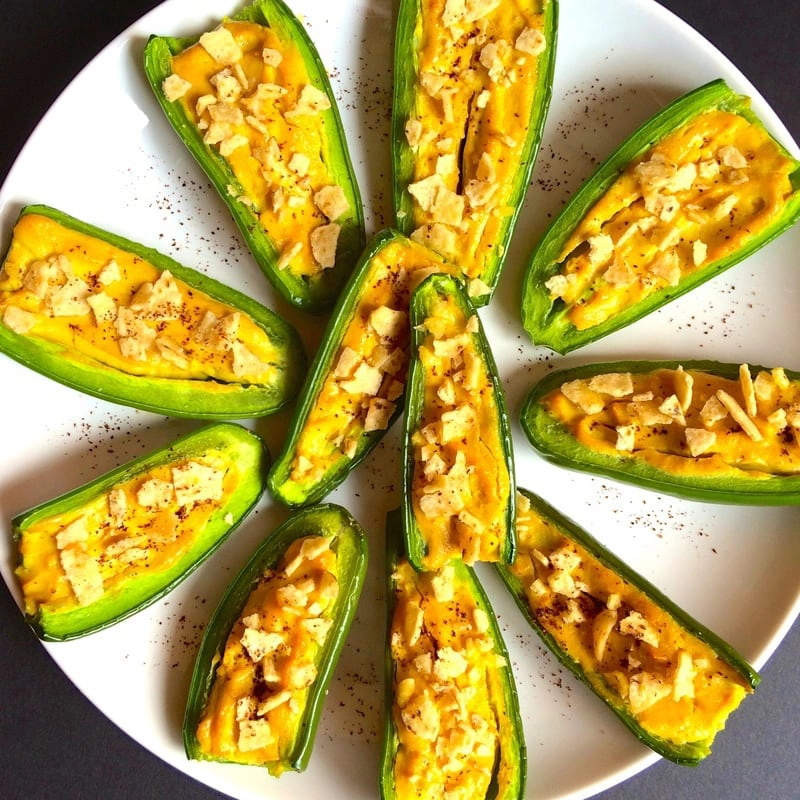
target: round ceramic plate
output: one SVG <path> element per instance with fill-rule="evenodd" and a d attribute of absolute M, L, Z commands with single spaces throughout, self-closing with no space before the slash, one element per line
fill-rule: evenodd
<path fill-rule="evenodd" d="M 797 337 L 786 337 L 783 321 L 796 315 L 798 226 L 728 273 L 613 336 L 563 359 L 531 344 L 521 328 L 517 298 L 528 254 L 554 213 L 618 142 L 665 103 L 717 76 L 753 98 L 753 106 L 776 136 L 796 152 L 785 129 L 743 76 L 701 37 L 653 1 L 605 0 L 592 3 L 563 2 L 553 100 L 537 165 L 497 295 L 482 313 L 515 421 L 527 388 L 551 366 L 617 358 L 705 358 L 770 365 L 800 364 Z M 273 779 L 257 768 L 189 762 L 183 754 L 180 729 L 188 681 L 200 635 L 223 590 L 251 551 L 288 513 L 267 496 L 231 539 L 177 590 L 139 615 L 85 639 L 44 646 L 83 693 L 128 734 L 166 761 L 212 787 L 240 798 L 374 798 L 377 794 L 383 688 L 383 540 L 385 512 L 399 503 L 398 427 L 329 499 L 347 506 L 368 531 L 372 561 L 360 608 L 329 693 L 310 766 L 305 773 Z M 22 152 L 0 193 L 0 237 L 5 243 L 22 204 L 40 201 L 155 248 L 244 291 L 284 313 L 303 331 L 310 353 L 319 341 L 320 323 L 286 308 L 270 290 L 215 193 L 164 118 L 143 77 L 140 55 L 148 34 L 196 35 L 236 9 L 213 0 L 169 0 L 128 29 L 87 66 L 49 111 Z M 799 611 L 800 555 L 796 509 L 730 508 L 682 501 L 551 467 L 534 454 L 514 422 L 518 482 L 563 510 L 759 667 L 771 653 Z M 196 425 L 111 405 L 55 384 L 4 357 L 0 362 L 4 417 L 0 484 L 12 504 L 0 523 L 0 567 L 17 600 L 8 517 L 168 441 Z M 528 795 L 539 799 L 585 797 L 622 780 L 655 760 L 592 694 L 561 669 L 524 622 L 490 571 L 480 570 L 505 632 L 523 708 L 529 767 Z M 313 0 L 294 0 L 331 73 L 361 186 L 370 234 L 390 223 L 389 116 L 394 2 L 362 0 L 323 6 Z M 251 423 L 277 453 L 287 424 L 288 412 Z"/>

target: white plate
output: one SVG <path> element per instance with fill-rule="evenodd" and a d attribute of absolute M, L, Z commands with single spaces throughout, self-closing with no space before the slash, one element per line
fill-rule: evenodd
<path fill-rule="evenodd" d="M 787 132 L 744 77 L 700 36 L 654 2 L 628 0 L 581 3 L 563 1 L 554 96 L 538 163 L 497 296 L 482 313 L 516 420 L 526 388 L 553 364 L 622 357 L 701 357 L 799 367 L 800 345 L 782 335 L 784 320 L 795 317 L 800 280 L 794 264 L 800 241 L 797 227 L 732 271 L 626 330 L 563 360 L 531 345 L 520 325 L 517 299 L 526 256 L 554 212 L 620 139 L 669 100 L 717 76 L 753 97 L 753 105 L 778 137 L 796 151 Z M 367 529 L 371 547 L 371 565 L 360 609 L 334 679 L 308 772 L 274 780 L 259 769 L 186 761 L 179 731 L 188 679 L 203 626 L 227 583 L 262 537 L 287 514 L 268 498 L 216 555 L 171 595 L 140 614 L 104 632 L 73 642 L 44 646 L 84 694 L 132 737 L 168 762 L 210 786 L 240 798 L 376 797 L 382 717 L 383 514 L 400 499 L 397 429 L 330 499 L 346 505 Z M 166 123 L 141 74 L 141 50 L 148 34 L 195 34 L 234 9 L 216 0 L 168 0 L 111 43 L 69 86 L 36 129 L 0 191 L 0 236 L 5 244 L 21 205 L 41 201 L 153 247 L 235 286 L 287 314 L 314 348 L 320 326 L 276 300 L 205 177 Z M 551 467 L 534 454 L 514 423 L 518 481 L 565 511 L 760 667 L 786 632 L 800 608 L 800 538 L 796 536 L 797 510 L 715 507 L 680 501 Z M 3 398 L 5 419 L 0 484 L 13 502 L 0 523 L 0 568 L 15 597 L 20 593 L 10 572 L 8 517 L 173 438 L 194 425 L 125 409 L 65 389 L 3 357 L 0 361 L 0 385 L 16 387 Z M 489 572 L 481 569 L 507 637 L 524 712 L 531 798 L 584 798 L 628 777 L 655 760 L 588 691 L 566 673 L 540 644 Z M 389 120 L 393 4 L 378 0 L 337 3 L 324 13 L 314 0 L 294 0 L 331 72 L 364 196 L 370 234 L 389 222 Z M 278 451 L 289 415 L 285 413 L 253 423 L 274 451 Z"/>

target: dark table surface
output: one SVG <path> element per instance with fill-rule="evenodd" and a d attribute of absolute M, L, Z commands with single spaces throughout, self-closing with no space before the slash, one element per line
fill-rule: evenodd
<path fill-rule="evenodd" d="M 223 797 L 160 761 L 108 721 L 70 684 L 24 624 L 6 587 L 0 586 L 0 796 L 6 800 L 162 798 L 205 800 Z M 694 770 L 660 762 L 622 784 L 597 796 L 603 800 L 679 800 L 702 797 L 711 800 L 781 800 L 800 797 L 800 762 L 797 737 L 800 714 L 800 626 L 797 622 L 762 671 L 764 680 L 755 698 L 745 703 L 716 742 L 713 757 Z M 0 137 L 0 182 L 40 117 L 72 78 L 104 45 L 157 3 L 152 0 L 128 0 L 124 4 L 87 0 L 64 3 L 53 0 L 2 0 L 0 35 L 2 133 Z M 665 0 L 661 3 L 696 28 L 739 67 L 777 112 L 796 141 L 800 139 L 800 61 L 796 55 L 798 11 L 792 4 L 777 0 L 728 0 L 727 4 L 701 3 L 696 0 Z M 561 0 L 565 3 L 599 2 L 603 0 Z"/>

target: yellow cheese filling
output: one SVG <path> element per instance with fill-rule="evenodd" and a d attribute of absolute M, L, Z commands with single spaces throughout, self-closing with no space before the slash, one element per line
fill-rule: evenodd
<path fill-rule="evenodd" d="M 521 582 L 528 602 L 539 624 L 582 668 L 592 685 L 615 706 L 623 706 L 648 733 L 677 744 L 711 740 L 751 689 L 746 680 L 697 637 L 686 632 L 668 614 L 601 563 L 578 544 L 566 538 L 553 524 L 540 516 L 523 495 L 517 497 L 518 554 L 510 570 Z"/>
<path fill-rule="evenodd" d="M 408 363 L 409 329 L 408 312 L 410 292 L 427 274 L 440 271 L 442 263 L 423 246 L 405 241 L 389 243 L 373 257 L 364 284 L 368 288 L 362 292 L 333 361 L 331 370 L 324 380 L 298 441 L 290 479 L 301 486 L 312 485 L 338 463 L 351 460 L 364 433 L 385 429 L 404 390 Z"/>
<path fill-rule="evenodd" d="M 140 257 L 91 236 L 74 231 L 45 216 L 27 213 L 18 221 L 0 277 L 0 320 L 14 332 L 63 346 L 69 358 L 100 364 L 132 375 L 193 380 L 213 379 L 225 383 L 269 383 L 275 373 L 278 352 L 263 329 L 245 314 L 198 291 Z"/>
<path fill-rule="evenodd" d="M 488 633 L 488 618 L 463 583 L 454 578 L 452 565 L 437 573 L 416 573 L 406 560 L 402 560 L 393 574 L 394 612 L 391 622 L 390 644 L 393 667 L 393 703 L 391 712 L 399 744 L 394 763 L 395 792 L 398 798 L 442 797 L 451 800 L 473 800 L 485 797 L 496 767 L 501 736 L 492 699 L 502 696 L 497 673 L 499 664 L 505 664 Z"/>
<path fill-rule="evenodd" d="M 414 462 L 411 496 L 414 515 L 427 549 L 425 569 L 437 569 L 453 558 L 462 558 L 467 562 L 501 560 L 501 547 L 507 536 L 505 511 L 508 507 L 511 481 L 503 454 L 506 448 L 500 429 L 500 413 L 494 388 L 474 335 L 478 328 L 477 315 L 468 317 L 452 298 L 437 295 L 423 324 L 427 335 L 417 350 L 424 376 L 424 403 L 420 419 L 411 437 Z"/>
<path fill-rule="evenodd" d="M 754 376 L 748 365 L 740 365 L 738 381 L 695 370 L 662 369 L 649 373 L 615 373 L 567 382 L 543 399 L 546 410 L 564 424 L 582 445 L 598 452 L 632 457 L 675 474 L 717 476 L 744 474 L 753 479 L 762 479 L 772 475 L 792 475 L 800 471 L 800 446 L 797 439 L 800 426 L 800 383 L 789 380 L 783 369 L 761 370 Z"/>
<path fill-rule="evenodd" d="M 228 463 L 220 452 L 210 451 L 201 457 L 157 468 L 119 485 L 85 505 L 36 522 L 24 530 L 18 544 L 21 562 L 16 571 L 22 587 L 27 615 L 35 615 L 40 609 L 53 613 L 88 605 L 110 594 L 121 591 L 139 577 L 167 569 L 190 550 L 211 517 L 236 490 L 241 477 L 235 465 Z"/>
<path fill-rule="evenodd" d="M 561 270 L 545 283 L 554 299 L 560 299 L 568 306 L 567 318 L 579 331 L 598 325 L 657 291 L 677 285 L 683 278 L 738 251 L 775 221 L 792 191 L 790 180 L 793 164 L 763 128 L 734 113 L 712 109 L 662 139 L 639 160 L 628 167 L 580 223 L 560 253 Z"/>
<path fill-rule="evenodd" d="M 279 253 L 278 267 L 299 276 L 311 276 L 334 265 L 340 225 L 335 221 L 352 209 L 341 187 L 334 182 L 327 164 L 328 148 L 321 114 L 332 106 L 327 95 L 312 85 L 300 50 L 289 40 L 281 40 L 273 29 L 250 22 L 228 22 L 202 36 L 198 42 L 172 58 L 172 74 L 163 84 L 167 99 L 180 101 L 187 115 L 199 128 L 207 145 L 214 148 L 227 162 L 245 192 L 238 199 L 251 206 Z"/>
<path fill-rule="evenodd" d="M 418 81 L 414 107 L 405 127 L 406 136 L 415 156 L 414 179 L 408 189 L 413 198 L 414 239 L 425 242 L 461 267 L 468 277 L 478 279 L 495 254 L 497 240 L 514 209 L 509 204 L 518 179 L 519 166 L 528 132 L 537 79 L 538 58 L 545 47 L 541 3 L 524 0 L 478 2 L 460 5 L 444 0 L 421 0 L 415 37 Z"/>
<path fill-rule="evenodd" d="M 266 571 L 251 594 L 230 633 L 216 671 L 212 688 L 196 732 L 201 751 L 209 758 L 248 764 L 267 765 L 275 775 L 284 768 L 279 762 L 286 757 L 297 735 L 309 692 L 317 676 L 317 657 L 333 625 L 331 614 L 338 592 L 337 557 L 330 547 L 330 537 L 311 535 L 293 542 L 276 569 Z"/>

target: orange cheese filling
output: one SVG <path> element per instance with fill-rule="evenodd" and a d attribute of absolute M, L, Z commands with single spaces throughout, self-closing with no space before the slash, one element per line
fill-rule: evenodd
<path fill-rule="evenodd" d="M 704 113 L 660 141 L 637 162 L 631 163 L 580 223 L 566 243 L 559 258 L 563 268 L 545 283 L 552 296 L 568 305 L 567 318 L 579 331 L 598 325 L 658 290 L 676 286 L 682 279 L 739 251 L 775 221 L 792 192 L 790 177 L 794 165 L 765 130 L 737 114 L 717 109 Z"/>
<path fill-rule="evenodd" d="M 94 237 L 73 230 L 44 215 L 26 214 L 17 223 L 6 260 L 0 273 L 0 320 L 15 332 L 62 346 L 68 358 L 97 363 L 132 375 L 195 380 L 213 379 L 225 383 L 268 383 L 275 374 L 277 350 L 263 330 L 245 314 L 193 288 L 140 257 Z"/>
<path fill-rule="evenodd" d="M 667 613 L 539 515 L 524 496 L 517 495 L 518 554 L 510 570 L 521 582 L 528 602 L 539 624 L 581 667 L 593 687 L 615 707 L 623 706 L 649 734 L 679 744 L 710 740 L 724 725 L 727 717 L 752 689 L 746 680 L 700 639 L 684 630 Z"/>
<path fill-rule="evenodd" d="M 462 558 L 467 562 L 501 560 L 501 545 L 507 537 L 506 515 L 511 487 L 511 479 L 503 455 L 507 446 L 501 438 L 499 409 L 494 387 L 474 334 L 478 329 L 477 315 L 468 317 L 452 298 L 436 295 L 425 321 L 426 337 L 417 350 L 424 377 L 424 403 L 420 419 L 411 437 L 414 462 L 411 496 L 415 519 L 426 545 L 425 569 L 437 569 L 453 558 Z"/>
<path fill-rule="evenodd" d="M 394 763 L 395 792 L 398 798 L 441 797 L 466 800 L 487 796 L 500 744 L 499 719 L 493 707 L 493 698 L 502 697 L 496 666 L 506 662 L 496 651 L 488 630 L 488 619 L 464 584 L 455 578 L 452 565 L 437 573 L 418 573 L 403 559 L 393 573 L 394 605 L 390 637 L 393 668 L 393 703 L 391 712 L 399 743 Z M 499 783 L 504 782 L 501 769 Z"/>
<path fill-rule="evenodd" d="M 583 446 L 595 451 L 639 459 L 674 474 L 718 476 L 745 474 L 755 480 L 775 475 L 791 475 L 800 472 L 800 445 L 797 438 L 800 425 L 800 383 L 790 380 L 783 369 L 760 370 L 754 377 L 748 365 L 741 365 L 737 381 L 694 370 L 663 369 L 650 373 L 617 373 L 570 381 L 543 399 L 546 410 L 563 423 Z"/>
<path fill-rule="evenodd" d="M 200 41 L 172 58 L 172 74 L 163 85 L 167 99 L 180 101 L 188 117 L 198 126 L 205 143 L 226 160 L 244 191 L 238 198 L 252 208 L 277 249 L 279 267 L 299 276 L 310 276 L 334 265 L 339 231 L 337 220 L 351 210 L 349 201 L 331 176 L 326 160 L 328 149 L 322 114 L 332 107 L 328 96 L 311 84 L 300 50 L 289 40 L 282 40 L 273 29 L 251 22 L 228 22 L 200 37 Z"/>
<path fill-rule="evenodd" d="M 266 571 L 252 592 L 228 637 L 216 671 L 212 688 L 196 732 L 201 751 L 211 759 L 267 766 L 273 774 L 279 774 L 283 768 L 280 762 L 290 750 L 297 735 L 310 688 L 317 678 L 317 659 L 333 624 L 331 614 L 338 592 L 336 553 L 330 549 L 330 538 L 311 535 L 294 541 L 276 569 Z"/>
<path fill-rule="evenodd" d="M 545 47 L 541 3 L 528 0 L 474 3 L 458 12 L 456 4 L 440 0 L 421 0 L 415 35 L 418 85 L 413 109 L 405 128 L 407 141 L 414 152 L 414 178 L 408 189 L 414 199 L 412 237 L 429 245 L 462 268 L 467 277 L 478 279 L 495 254 L 496 244 L 515 209 L 510 205 L 528 132 L 537 79 L 538 58 Z"/>
<path fill-rule="evenodd" d="M 235 491 L 240 479 L 239 470 L 219 453 L 211 451 L 201 457 L 158 468 L 119 484 L 111 491 L 99 495 L 86 505 L 35 522 L 23 531 L 18 545 L 21 562 L 16 571 L 22 587 L 27 615 L 35 615 L 40 608 L 52 612 L 64 611 L 91 604 L 106 595 L 123 590 L 126 585 L 145 575 L 166 569 L 189 551 L 212 516 Z"/>

